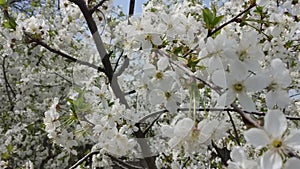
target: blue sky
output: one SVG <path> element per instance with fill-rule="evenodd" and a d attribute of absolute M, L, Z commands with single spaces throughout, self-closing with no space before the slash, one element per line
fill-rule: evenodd
<path fill-rule="evenodd" d="M 121 6 L 123 9 L 126 15 L 127 13 L 128 15 L 129 4 L 130 0 L 114 0 L 114 4 L 117 5 Z M 148 0 L 135 0 L 135 9 L 134 13 L 136 14 L 140 14 L 142 10 L 142 4 Z"/>
<path fill-rule="evenodd" d="M 130 0 L 114 0 L 114 5 L 118 5 L 122 7 L 124 12 L 126 13 L 124 14 L 128 14 L 129 4 Z M 146 0 L 135 0 L 135 9 L 134 14 L 141 14 L 142 10 L 142 4 L 148 1 Z M 205 4 L 209 4 L 209 0 L 205 0 L 204 2 Z"/>

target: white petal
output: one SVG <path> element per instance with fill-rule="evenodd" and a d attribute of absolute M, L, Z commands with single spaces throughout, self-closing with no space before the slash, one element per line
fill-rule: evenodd
<path fill-rule="evenodd" d="M 232 63 L 231 61 L 230 70 L 231 74 L 235 80 L 236 79 L 237 81 L 241 81 L 247 78 L 248 74 L 248 70 L 246 70 L 244 65 L 239 62 L 233 61 Z"/>
<path fill-rule="evenodd" d="M 240 103 L 243 109 L 247 111 L 251 112 L 255 111 L 255 105 L 251 98 L 246 94 L 244 93 L 239 93 L 241 94 L 237 94 L 239 95 L 237 96 Z"/>
<path fill-rule="evenodd" d="M 235 163 L 235 162 L 228 161 L 227 164 L 228 162 L 228 169 L 241 169 L 239 163 Z"/>
<path fill-rule="evenodd" d="M 269 150 L 269 151 L 266 152 L 261 159 L 261 165 L 262 169 L 281 169 L 282 165 L 282 160 L 280 156 L 277 152 L 274 152 Z"/>
<path fill-rule="evenodd" d="M 223 108 L 229 105 L 234 102 L 235 98 L 236 98 L 235 93 L 234 93 L 230 90 L 231 91 L 227 91 L 218 98 L 217 103 L 217 107 L 219 108 Z"/>
<path fill-rule="evenodd" d="M 243 148 L 241 147 L 234 147 L 230 154 L 232 160 L 236 162 L 241 162 L 247 159 L 247 157 L 245 153 Z"/>
<path fill-rule="evenodd" d="M 152 105 L 160 104 L 163 103 L 164 99 L 164 96 L 162 95 L 163 93 L 161 90 L 155 89 L 151 91 L 149 95 L 149 100 Z"/>
<path fill-rule="evenodd" d="M 147 75 L 153 75 L 156 70 L 155 66 L 151 64 L 147 63 L 148 64 L 145 64 L 143 68 L 145 75 L 149 76 Z"/>
<path fill-rule="evenodd" d="M 152 35 L 152 40 L 153 44 L 158 45 L 162 44 L 162 41 L 159 35 Z"/>
<path fill-rule="evenodd" d="M 284 140 L 286 141 L 284 141 L 286 145 L 290 147 L 295 149 L 300 150 L 300 130 L 296 130 L 296 131 L 291 132 L 289 136 Z"/>
<path fill-rule="evenodd" d="M 250 129 L 244 132 L 244 136 L 247 142 L 257 148 L 261 148 L 265 146 L 270 143 L 270 140 L 268 136 L 264 130 L 256 128 L 251 128 L 253 129 Z"/>
<path fill-rule="evenodd" d="M 273 139 L 274 138 L 277 139 L 281 137 L 285 131 L 287 127 L 287 123 L 286 119 L 284 115 L 281 111 L 277 110 L 270 110 L 272 111 L 268 111 L 268 112 L 264 118 L 264 127 L 267 133 L 271 135 Z"/>
<path fill-rule="evenodd" d="M 254 92 L 259 91 L 267 87 L 270 81 L 269 75 L 268 77 L 266 74 L 259 74 L 261 75 L 256 75 L 253 77 L 247 79 L 244 83 L 247 89 L 247 91 Z"/>
<path fill-rule="evenodd" d="M 150 41 L 148 40 L 144 40 L 146 41 L 142 41 L 142 49 L 151 49 L 152 47 L 152 45 Z"/>
<path fill-rule="evenodd" d="M 168 144 L 172 149 L 174 147 L 181 141 L 182 137 L 175 137 L 171 138 L 168 142 Z"/>
<path fill-rule="evenodd" d="M 167 137 L 173 137 L 174 135 L 174 130 L 171 126 L 167 125 L 162 125 L 160 129 L 162 133 L 162 136 Z"/>
<path fill-rule="evenodd" d="M 276 104 L 280 107 L 283 108 L 287 106 L 289 104 L 290 98 L 287 91 L 286 91 L 280 90 L 282 91 L 277 91 L 273 93 L 276 95 L 274 99 L 276 100 Z"/>
<path fill-rule="evenodd" d="M 228 85 L 227 85 L 226 81 L 227 82 L 225 71 L 222 69 L 223 70 L 218 70 L 213 73 L 212 76 L 212 82 L 216 85 L 225 89 L 226 89 Z"/>
<path fill-rule="evenodd" d="M 210 139 L 217 126 L 220 123 L 216 120 L 212 120 L 214 121 L 208 121 L 210 122 L 204 121 L 202 121 L 198 124 L 201 125 L 200 133 L 199 137 L 199 141 L 200 143 L 204 143 Z"/>
<path fill-rule="evenodd" d="M 158 69 L 163 71 L 164 70 L 168 67 L 169 63 L 169 59 L 166 57 L 161 57 L 157 63 Z"/>
<path fill-rule="evenodd" d="M 211 72 L 215 71 L 216 70 L 222 70 L 224 71 L 225 69 L 222 62 L 221 58 L 216 56 L 214 56 L 210 58 L 209 61 L 208 71 Z"/>
<path fill-rule="evenodd" d="M 283 168 L 288 169 L 299 169 L 300 164 L 300 160 L 294 157 L 289 159 L 288 159 L 285 164 L 284 166 L 286 166 Z"/>
<path fill-rule="evenodd" d="M 194 125 L 194 121 L 192 119 L 188 118 L 183 118 L 185 119 L 181 119 L 180 122 L 179 120 L 175 126 L 174 133 L 175 136 L 180 136 L 184 137 L 190 133 L 188 132 L 190 132 Z"/>
<path fill-rule="evenodd" d="M 271 91 L 267 93 L 266 96 L 266 103 L 268 108 L 272 109 L 275 104 L 276 104 L 276 100 L 275 99 L 276 97 L 273 91 Z"/>
<path fill-rule="evenodd" d="M 281 71 L 279 72 L 286 70 L 285 66 L 284 65 L 284 64 L 281 59 L 277 58 L 276 58 L 272 60 L 271 63 L 271 67 L 276 71 Z"/>
<path fill-rule="evenodd" d="M 175 101 L 171 100 L 167 101 L 166 105 L 166 109 L 170 112 L 172 113 L 176 113 L 177 111 L 178 106 L 177 105 Z"/>

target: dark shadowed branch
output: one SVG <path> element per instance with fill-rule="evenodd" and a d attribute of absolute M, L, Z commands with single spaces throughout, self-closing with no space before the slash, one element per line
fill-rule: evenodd
<path fill-rule="evenodd" d="M 14 107 L 14 105 L 13 98 L 11 97 L 16 97 L 16 95 L 8 80 L 6 73 L 5 60 L 7 56 L 5 56 L 3 57 L 2 66 L 2 70 L 5 83 L 5 87 L 7 94 L 10 104 L 11 108 L 9 109 L 12 111 Z"/>
<path fill-rule="evenodd" d="M 42 46 L 51 52 L 61 56 L 66 59 L 72 62 L 76 62 L 76 63 L 90 67 L 95 69 L 100 72 L 104 72 L 104 69 L 100 67 L 95 65 L 88 62 L 83 61 L 75 58 L 59 50 L 53 48 L 49 46 L 49 45 L 42 41 L 38 39 L 33 38 L 30 34 L 26 33 L 25 34 L 30 40 L 32 42 L 36 43 L 38 45 Z"/>
<path fill-rule="evenodd" d="M 104 2 L 108 1 L 109 0 L 101 0 L 100 2 L 91 9 L 89 10 L 92 15 L 98 8 L 104 4 Z"/>
<path fill-rule="evenodd" d="M 129 8 L 129 12 L 128 15 L 131 16 L 134 14 L 135 2 L 135 0 L 130 0 Z"/>

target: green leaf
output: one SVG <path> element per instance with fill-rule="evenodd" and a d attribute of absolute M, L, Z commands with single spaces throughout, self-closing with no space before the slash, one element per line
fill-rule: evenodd
<path fill-rule="evenodd" d="M 77 89 L 75 89 L 78 93 L 77 99 L 75 100 L 69 98 L 65 99 L 71 104 L 71 110 L 74 114 L 76 117 L 76 113 L 87 113 L 91 112 L 92 106 L 90 104 L 86 103 L 84 96 L 85 92 L 85 90 Z"/>
<path fill-rule="evenodd" d="M 212 23 L 213 27 L 214 26 L 218 25 L 221 21 L 223 19 L 224 15 L 220 15 L 222 16 L 215 17 Z"/>
<path fill-rule="evenodd" d="M 203 18 L 206 26 L 209 30 L 210 28 L 211 30 L 212 26 L 211 24 L 214 18 L 213 14 L 214 15 L 208 8 L 204 8 L 202 11 Z"/>
<path fill-rule="evenodd" d="M 181 52 L 183 48 L 183 46 L 178 46 L 180 47 L 174 47 L 172 52 L 176 55 L 178 55 L 180 52 L 181 54 Z"/>
<path fill-rule="evenodd" d="M 15 31 L 17 24 L 18 23 L 16 23 L 14 18 L 9 18 L 7 21 L 3 22 L 3 27 L 7 28 L 8 29 L 14 29 Z"/>
<path fill-rule="evenodd" d="M 6 146 L 7 152 L 11 153 L 13 150 L 13 146 L 9 144 L 9 145 Z"/>
<path fill-rule="evenodd" d="M 205 7 L 202 11 L 203 15 L 203 20 L 204 18 L 205 25 L 207 29 L 212 30 L 214 28 L 220 23 L 224 16 L 223 15 L 219 16 L 217 16 L 217 13 L 216 8 L 213 8 L 212 12 L 210 9 L 206 8 Z"/>
<path fill-rule="evenodd" d="M 0 0 L 0 5 L 2 6 L 6 5 L 6 0 Z"/>

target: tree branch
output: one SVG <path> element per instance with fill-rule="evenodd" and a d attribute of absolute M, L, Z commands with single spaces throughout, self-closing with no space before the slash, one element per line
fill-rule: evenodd
<path fill-rule="evenodd" d="M 11 105 L 10 110 L 12 111 L 14 107 L 14 105 L 11 95 L 12 92 L 13 97 L 16 97 L 16 95 L 10 84 L 6 75 L 5 60 L 7 56 L 4 56 L 3 59 L 2 64 L 3 78 L 4 76 L 5 86 L 6 90 L 10 104 Z"/>
<path fill-rule="evenodd" d="M 107 0 L 103 0 L 101 1 L 91 9 L 89 9 L 89 12 L 92 14 L 101 6 L 105 3 L 103 2 L 109 1 Z"/>
<path fill-rule="evenodd" d="M 211 32 L 208 33 L 207 37 L 210 37 L 211 36 L 226 26 L 231 23 L 234 22 L 241 16 L 252 9 L 252 8 L 256 6 L 256 4 L 254 3 L 250 3 L 250 6 L 243 11 L 241 12 L 237 15 L 228 21 L 221 25 Z"/>
<path fill-rule="evenodd" d="M 227 110 L 227 113 L 229 117 L 233 127 L 235 136 L 235 140 L 236 140 L 238 145 L 240 146 L 241 145 L 239 139 L 238 133 L 234 122 L 232 117 L 229 110 L 228 112 Z"/>
<path fill-rule="evenodd" d="M 91 152 L 86 155 L 74 164 L 74 165 L 69 168 L 70 169 L 74 169 L 86 160 L 90 157 L 91 157 L 96 154 L 99 154 L 101 152 L 97 151 L 93 151 L 95 152 Z"/>
<path fill-rule="evenodd" d="M 104 69 L 100 67 L 95 65 L 88 62 L 83 61 L 75 58 L 67 54 L 53 48 L 49 46 L 49 45 L 42 41 L 38 39 L 36 39 L 32 37 L 27 33 L 25 33 L 26 36 L 33 42 L 34 42 L 39 45 L 42 46 L 51 52 L 57 54 L 70 61 L 73 62 L 79 63 L 79 64 L 87 66 L 95 69 L 100 72 L 104 72 Z"/>
<path fill-rule="evenodd" d="M 120 87 L 117 80 L 117 76 L 115 76 L 112 67 L 109 57 L 111 55 L 107 54 L 107 53 L 102 40 L 99 33 L 95 22 L 84 0 L 70 0 L 70 2 L 72 2 L 76 4 L 80 9 L 87 23 L 89 29 L 91 33 L 97 49 L 102 61 L 102 63 L 104 67 L 104 72 L 110 81 L 110 84 L 113 91 L 117 98 L 119 98 L 120 102 L 121 103 L 125 105 L 128 109 L 130 108 L 125 96 Z M 141 138 L 145 138 L 145 136 L 141 130 L 139 129 L 138 131 L 134 132 L 134 134 L 141 149 L 145 164 L 144 168 L 147 168 L 156 169 L 155 158 L 156 157 L 150 157 L 147 155 L 151 154 L 151 150 L 149 144 L 148 144 L 146 139 L 138 139 Z"/>
<path fill-rule="evenodd" d="M 135 0 L 130 0 L 129 9 L 129 14 L 128 12 L 129 17 L 133 15 L 134 13 L 135 4 Z"/>
<path fill-rule="evenodd" d="M 233 22 L 234 22 L 241 16 L 250 10 L 257 5 L 255 3 L 251 3 L 250 6 L 243 11 L 241 12 L 231 19 L 218 27 L 212 31 L 210 32 L 208 32 L 206 39 L 214 34 L 226 26 Z M 191 53 L 196 50 L 199 46 L 199 44 L 198 44 L 195 46 L 185 54 L 182 56 L 185 57 L 187 56 Z"/>
<path fill-rule="evenodd" d="M 111 158 L 112 161 L 118 165 L 118 166 L 123 167 L 126 169 L 142 169 L 142 167 L 135 166 L 127 163 L 109 154 L 106 154 L 107 156 Z"/>
<path fill-rule="evenodd" d="M 180 64 L 179 64 L 171 59 L 170 59 L 171 57 L 165 52 L 161 50 L 156 50 L 162 55 L 164 55 L 169 58 L 170 63 L 174 64 L 175 65 L 182 70 L 190 77 L 196 79 L 201 82 L 206 86 L 213 90 L 220 95 L 222 95 L 222 91 L 221 93 L 220 89 L 213 85 L 198 77 L 193 74 L 195 73 L 192 72 L 187 68 Z M 230 106 L 234 108 L 236 112 L 240 114 L 245 122 L 249 123 L 258 128 L 261 128 L 261 126 L 249 116 L 242 111 L 235 103 L 232 103 Z"/>
<path fill-rule="evenodd" d="M 117 76 L 114 76 L 114 74 L 111 63 L 109 57 L 111 56 L 106 51 L 105 47 L 98 31 L 97 26 L 84 0 L 70 0 L 70 2 L 72 2 L 76 4 L 80 9 L 87 23 L 89 29 L 91 33 L 96 46 L 98 52 L 101 58 L 103 66 L 104 66 L 104 72 L 109 80 L 112 89 L 117 98 L 119 98 L 120 102 L 126 106 L 126 108 L 129 108 L 128 102 L 126 101 L 125 96 L 120 87 L 117 80 Z"/>

